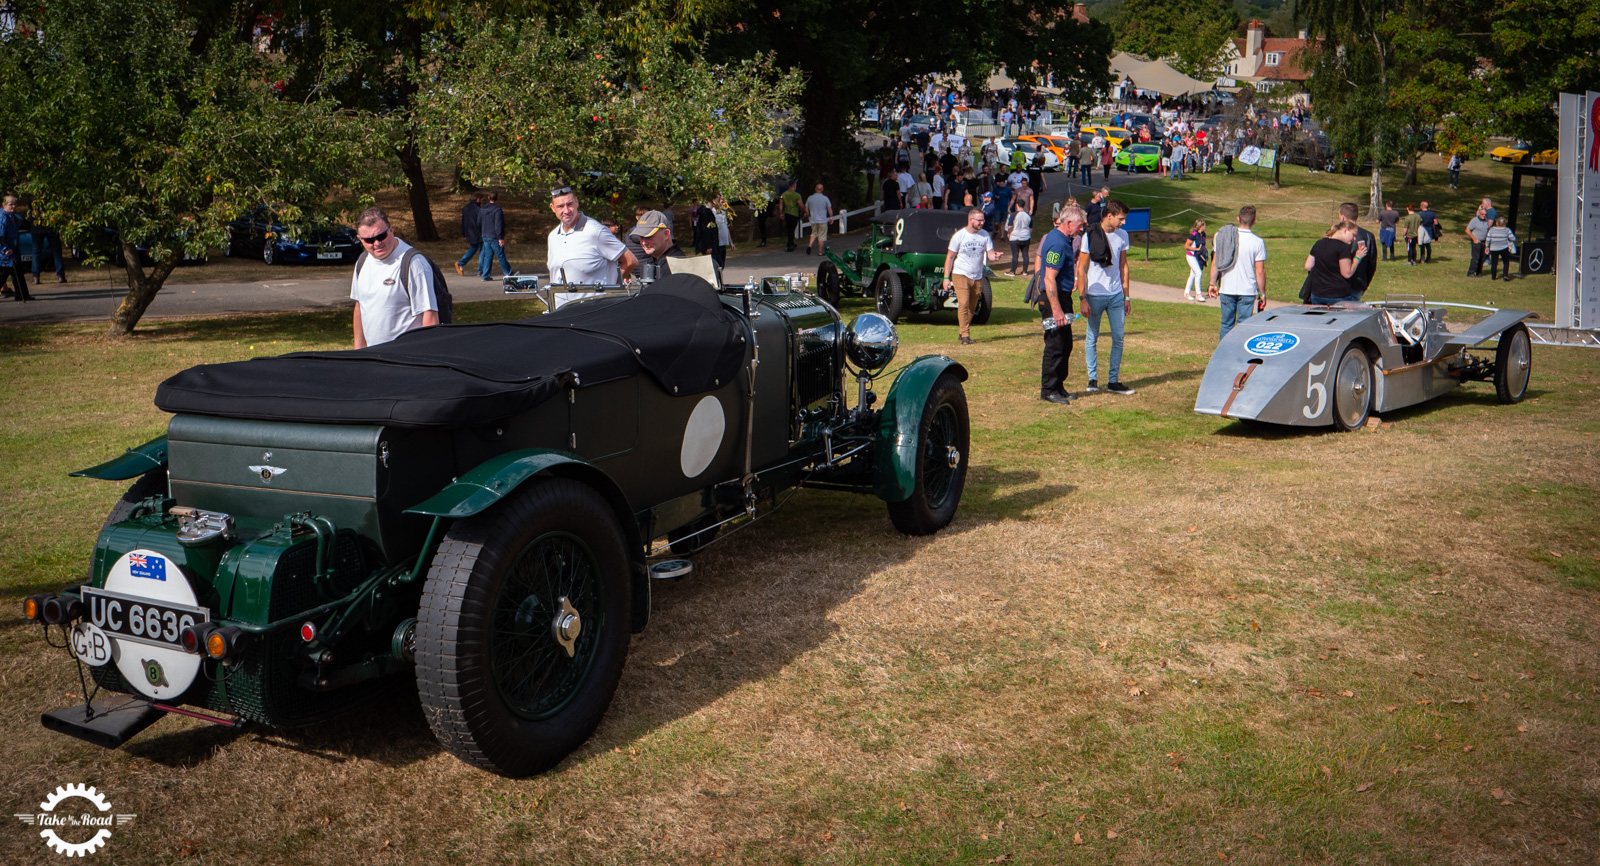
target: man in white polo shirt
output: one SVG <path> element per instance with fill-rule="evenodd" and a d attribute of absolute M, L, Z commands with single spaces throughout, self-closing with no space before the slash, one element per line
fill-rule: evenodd
<path fill-rule="evenodd" d="M 551 191 L 551 207 L 561 223 L 549 233 L 547 263 L 551 284 L 581 284 L 616 285 L 629 276 L 637 265 L 637 261 L 618 238 L 600 223 L 581 213 L 576 195 L 571 187 L 564 186 Z"/>
<path fill-rule="evenodd" d="M 439 324 L 438 306 L 432 276 L 433 267 L 423 255 L 409 256 L 409 273 L 402 275 L 400 269 L 412 247 L 396 237 L 383 210 L 375 207 L 364 210 L 357 220 L 356 233 L 366 252 L 358 261 L 352 280 L 351 298 L 356 302 L 353 318 L 354 349 L 387 342 L 412 329 Z"/>

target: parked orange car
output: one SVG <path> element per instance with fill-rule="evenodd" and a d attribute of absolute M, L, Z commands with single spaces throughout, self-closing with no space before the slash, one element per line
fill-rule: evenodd
<path fill-rule="evenodd" d="M 1041 149 L 1048 150 L 1056 156 L 1062 166 L 1066 166 L 1069 160 L 1069 148 L 1071 139 L 1066 136 L 1044 135 L 1027 135 L 1018 137 L 1022 140 L 1032 142 Z"/>

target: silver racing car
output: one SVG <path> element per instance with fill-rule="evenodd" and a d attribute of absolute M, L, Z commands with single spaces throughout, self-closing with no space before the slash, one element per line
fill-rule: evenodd
<path fill-rule="evenodd" d="M 1392 296 L 1371 305 L 1289 306 L 1263 311 L 1235 327 L 1220 341 L 1209 362 L 1194 405 L 1196 413 L 1286 425 L 1327 426 L 1349 431 L 1364 426 L 1369 415 L 1414 405 L 1442 395 L 1466 381 L 1493 381 L 1501 403 L 1518 403 L 1526 392 L 1531 370 L 1530 338 L 1523 320 L 1535 316 L 1531 312 L 1425 301 L 1422 296 Z M 1446 307 L 1488 312 L 1486 317 L 1454 333 L 1446 327 Z"/>

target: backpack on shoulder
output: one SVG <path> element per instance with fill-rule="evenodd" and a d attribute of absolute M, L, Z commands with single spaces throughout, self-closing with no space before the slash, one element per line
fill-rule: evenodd
<path fill-rule="evenodd" d="M 420 257 L 427 263 L 431 270 L 437 310 L 440 324 L 451 324 L 453 320 L 453 300 L 443 274 L 438 265 L 413 248 L 403 254 L 399 270 L 399 280 L 402 288 L 410 298 L 411 292 L 409 281 L 410 268 L 414 258 Z M 355 270 L 357 277 L 370 255 L 366 252 L 362 252 L 355 265 Z"/>

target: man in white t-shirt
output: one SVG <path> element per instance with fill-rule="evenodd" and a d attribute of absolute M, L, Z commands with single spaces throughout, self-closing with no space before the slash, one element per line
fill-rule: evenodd
<path fill-rule="evenodd" d="M 974 343 L 970 336 L 970 324 L 981 289 L 985 261 L 998 261 L 1002 255 L 995 248 L 990 234 L 983 229 L 985 214 L 980 208 L 969 210 L 966 227 L 953 233 L 950 240 L 944 265 L 944 288 L 954 290 L 958 301 L 959 342 L 966 346 Z"/>
<path fill-rule="evenodd" d="M 834 217 L 830 198 L 824 194 L 824 185 L 818 182 L 814 189 L 814 193 L 806 199 L 805 206 L 808 220 L 812 222 L 810 238 L 806 250 L 807 255 L 811 254 L 812 246 L 815 245 L 817 255 L 822 256 L 829 231 L 829 221 Z"/>
<path fill-rule="evenodd" d="M 1266 251 L 1263 239 L 1253 233 L 1252 228 L 1256 218 L 1256 207 L 1247 205 L 1239 210 L 1231 263 L 1222 261 L 1229 245 L 1223 234 L 1230 230 L 1225 227 L 1217 233 L 1211 269 L 1209 293 L 1212 298 L 1220 298 L 1221 318 L 1219 341 L 1236 325 L 1256 313 L 1258 299 L 1264 299 L 1266 276 L 1265 269 Z"/>
<path fill-rule="evenodd" d="M 357 218 L 356 234 L 368 254 L 359 260 L 352 278 L 351 298 L 356 302 L 353 316 L 354 348 L 358 349 L 387 342 L 412 329 L 439 324 L 438 307 L 432 277 L 432 266 L 422 255 L 410 256 L 409 273 L 402 275 L 400 269 L 410 246 L 396 237 L 384 211 L 379 208 L 368 208 Z"/>
<path fill-rule="evenodd" d="M 618 237 L 600 223 L 581 213 L 576 195 L 571 187 L 564 186 L 551 191 L 551 208 L 558 218 L 559 225 L 549 233 L 547 264 L 551 284 L 616 285 L 629 276 L 637 264 L 637 260 Z"/>
<path fill-rule="evenodd" d="M 1086 393 L 1099 391 L 1097 346 L 1102 314 L 1109 319 L 1113 344 L 1108 369 L 1107 392 L 1121 395 L 1132 395 L 1136 391 L 1120 382 L 1120 366 L 1123 347 L 1125 316 L 1131 313 L 1131 299 L 1127 294 L 1129 236 L 1122 227 L 1129 209 L 1118 199 L 1107 199 L 1099 227 L 1090 227 L 1081 244 L 1077 261 L 1075 282 L 1080 291 L 1081 313 L 1088 323 L 1085 338 L 1085 351 L 1088 380 Z"/>

